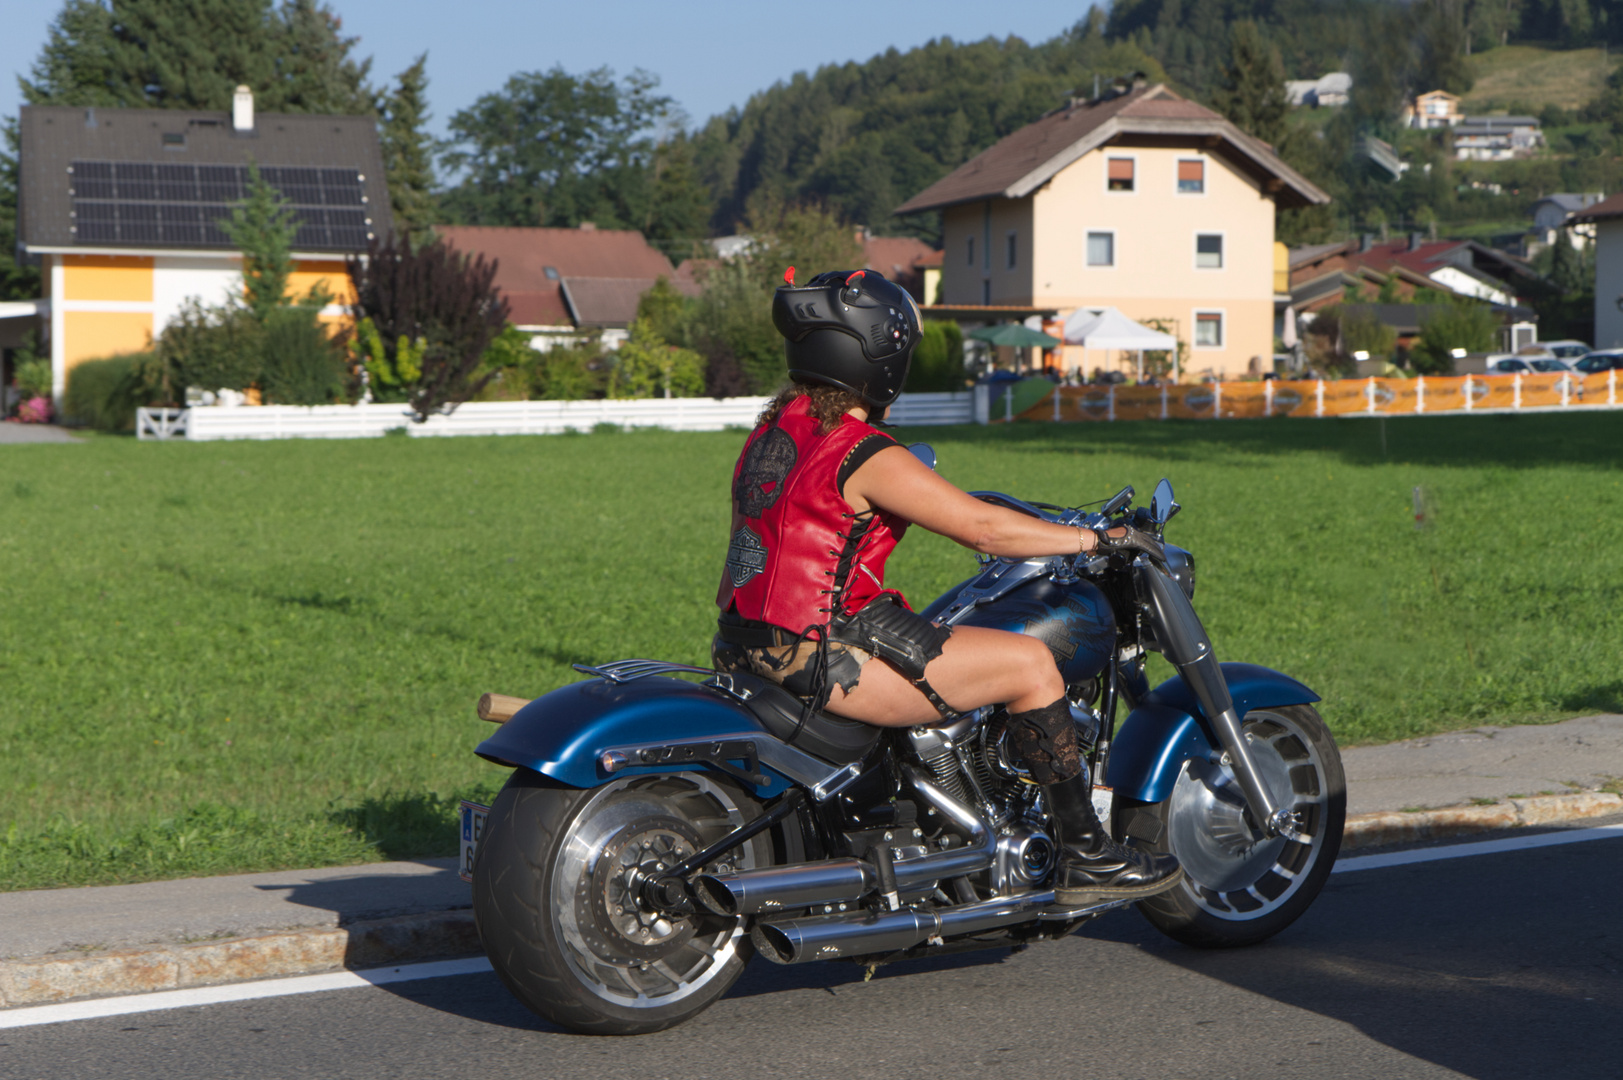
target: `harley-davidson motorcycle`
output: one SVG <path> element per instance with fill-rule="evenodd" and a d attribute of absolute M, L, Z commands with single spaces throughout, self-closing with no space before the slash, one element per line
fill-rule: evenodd
<path fill-rule="evenodd" d="M 1051 882 L 1058 855 L 1042 794 L 1010 752 L 1004 709 L 992 706 L 912 729 L 884 729 L 804 710 L 801 700 L 757 677 L 647 659 L 576 668 L 590 676 L 525 704 L 476 750 L 482 757 L 515 770 L 488 813 L 472 868 L 474 910 L 482 943 L 500 979 L 526 1006 L 555 1023 L 593 1035 L 650 1033 L 687 1020 L 724 995 L 754 953 L 780 965 L 841 958 L 867 965 L 1062 937 L 1128 900 L 1058 906 Z M 1345 813 L 1345 781 L 1337 747 L 1304 684 L 1260 665 L 1220 663 L 1193 607 L 1195 559 L 1163 541 L 1164 558 L 1133 552 L 1034 559 L 982 558 L 979 573 L 941 596 L 922 613 L 941 624 L 991 627 L 1033 635 L 1048 644 L 1063 674 L 1102 815 L 1119 841 L 1176 855 L 1186 874 L 1173 888 L 1136 905 L 1155 927 L 1189 946 L 1224 947 L 1258 943 L 1293 923 L 1317 896 L 1337 857 Z M 1129 523 L 1159 539 L 1178 506 L 1165 479 L 1146 506 L 1133 507 L 1130 486 L 1091 512 L 978 491 L 976 497 L 1046 520 L 1098 528 Z M 1145 678 L 1146 650 L 1162 653 L 1178 674 L 1152 689 Z M 921 445 L 912 449 L 933 468 L 934 453 Z"/>

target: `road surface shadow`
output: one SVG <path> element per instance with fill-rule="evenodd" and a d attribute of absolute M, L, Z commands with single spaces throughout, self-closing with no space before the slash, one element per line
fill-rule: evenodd
<path fill-rule="evenodd" d="M 1136 944 L 1146 952 L 1192 972 L 1347 1024 L 1395 1050 L 1481 1080 L 1519 1080 L 1542 1076 L 1616 1076 L 1623 1067 L 1623 929 L 1617 921 L 1616 898 L 1623 889 L 1623 844 L 1597 842 L 1334 875 L 1316 903 L 1296 924 L 1262 946 L 1220 952 L 1187 948 L 1161 936 L 1143 920 L 1101 922 L 1099 937 Z"/>

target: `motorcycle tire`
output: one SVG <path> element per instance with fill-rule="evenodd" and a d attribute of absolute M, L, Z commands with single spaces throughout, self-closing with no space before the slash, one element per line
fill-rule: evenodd
<path fill-rule="evenodd" d="M 1253 755 L 1276 802 L 1297 812 L 1306 842 L 1280 837 L 1263 839 L 1251 828 L 1239 784 L 1228 767 L 1195 758 L 1186 763 L 1168 799 L 1155 804 L 1120 798 L 1112 813 L 1114 834 L 1124 842 L 1178 858 L 1186 874 L 1180 885 L 1136 905 L 1144 916 L 1163 933 L 1187 945 L 1208 948 L 1240 947 L 1261 942 L 1289 926 L 1311 905 L 1334 866 L 1345 820 L 1346 784 L 1338 748 L 1318 712 L 1309 705 L 1250 710 L 1242 724 Z"/>
<path fill-rule="evenodd" d="M 627 775 L 591 790 L 567 787 L 526 769 L 515 771 L 494 802 L 473 868 L 474 915 L 482 944 L 503 984 L 526 1006 L 544 1018 L 578 1032 L 597 1035 L 631 1035 L 659 1031 L 689 1019 L 726 994 L 754 953 L 742 918 L 724 918 L 705 913 L 674 917 L 642 909 L 627 888 L 630 871 L 654 872 L 700 850 L 761 813 L 757 803 L 741 789 L 704 771 Z M 745 868 L 771 864 L 771 843 L 764 835 L 721 857 L 715 867 Z"/>

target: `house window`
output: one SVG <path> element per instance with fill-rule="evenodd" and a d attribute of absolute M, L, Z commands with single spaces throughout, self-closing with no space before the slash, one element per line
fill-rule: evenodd
<path fill-rule="evenodd" d="M 1196 312 L 1195 317 L 1195 328 L 1194 343 L 1197 347 L 1214 348 L 1221 348 L 1223 344 L 1223 315 L 1219 312 Z"/>
<path fill-rule="evenodd" d="M 1178 193 L 1197 194 L 1204 193 L 1204 169 L 1205 161 L 1198 160 L 1178 160 L 1177 169 Z"/>
<path fill-rule="evenodd" d="M 1089 232 L 1087 236 L 1087 265 L 1107 267 L 1114 265 L 1114 232 L 1102 231 L 1100 232 Z"/>
<path fill-rule="evenodd" d="M 167 149 L 184 149 L 186 145 L 186 136 L 184 132 L 162 132 L 162 145 Z"/>
<path fill-rule="evenodd" d="M 1223 265 L 1223 236 L 1219 234 L 1197 234 L 1196 267 L 1206 269 L 1220 269 Z"/>
<path fill-rule="evenodd" d="M 990 306 L 991 302 L 990 287 L 990 280 L 983 280 L 982 285 L 982 302 L 983 306 Z"/>
<path fill-rule="evenodd" d="M 1107 187 L 1109 191 L 1118 192 L 1134 192 L 1134 181 L 1135 161 L 1131 158 L 1109 158 L 1107 164 Z"/>
<path fill-rule="evenodd" d="M 1007 269 L 1015 269 L 1017 265 L 1017 232 L 1011 231 L 1007 234 L 1006 241 L 1006 263 Z"/>
<path fill-rule="evenodd" d="M 974 236 L 967 237 L 967 264 L 972 268 L 975 264 L 975 247 Z"/>

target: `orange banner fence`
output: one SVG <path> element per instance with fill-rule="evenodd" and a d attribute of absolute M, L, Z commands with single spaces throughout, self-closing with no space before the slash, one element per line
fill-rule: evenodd
<path fill-rule="evenodd" d="M 992 400 L 989 412 L 994 423 L 1014 419 L 1063 422 L 1157 419 L 1217 419 L 1270 417 L 1379 416 L 1619 406 L 1618 370 L 1585 376 L 1579 373 L 1325 380 L 1277 380 L 1173 385 L 1158 387 L 1120 384 L 1056 387 L 1035 404 L 1012 416 L 1000 398 Z"/>

